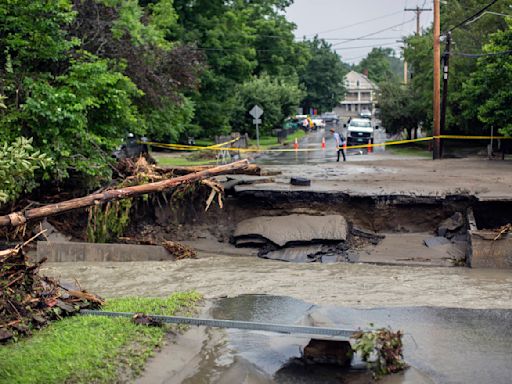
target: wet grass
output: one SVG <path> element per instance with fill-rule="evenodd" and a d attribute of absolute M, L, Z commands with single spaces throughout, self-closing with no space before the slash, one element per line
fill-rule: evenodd
<path fill-rule="evenodd" d="M 216 163 L 216 159 L 202 159 L 194 160 L 187 158 L 188 154 L 178 157 L 173 157 L 157 154 L 159 153 L 152 153 L 152 155 L 156 160 L 158 165 L 163 167 L 182 166 L 192 166 L 207 165 L 211 165 Z"/>
<path fill-rule="evenodd" d="M 128 381 L 141 371 L 147 359 L 162 342 L 165 335 L 169 328 L 150 327 L 133 324 L 130 319 L 87 316 L 74 316 L 53 323 L 44 329 L 36 332 L 31 337 L 0 347 L 0 382 L 5 384 L 32 383 L 108 383 L 122 381 Z M 199 294 L 194 292 L 174 293 L 167 298 L 122 298 L 109 300 L 103 309 L 107 311 L 132 312 L 141 312 L 153 314 L 171 315 L 191 311 L 200 298 Z"/>
<path fill-rule="evenodd" d="M 428 158 L 432 158 L 432 152 L 428 151 L 427 147 L 413 146 L 394 145 L 390 146 L 386 146 L 386 151 L 394 155 L 403 156 L 411 156 Z"/>
<path fill-rule="evenodd" d="M 261 136 L 260 139 L 260 148 L 264 149 L 268 149 L 274 147 L 280 146 L 277 137 L 273 136 Z M 307 134 L 301 129 L 300 129 L 293 133 L 287 136 L 285 140 L 284 144 L 291 144 L 295 141 L 296 137 L 299 140 Z M 256 147 L 256 140 L 252 140 L 253 147 Z"/>

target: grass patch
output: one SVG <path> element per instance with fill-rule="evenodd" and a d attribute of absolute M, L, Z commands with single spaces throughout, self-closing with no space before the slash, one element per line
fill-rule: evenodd
<path fill-rule="evenodd" d="M 191 160 L 184 156 L 182 157 L 177 157 L 163 156 L 153 152 L 151 155 L 157 162 L 159 166 L 165 166 L 169 167 L 176 166 L 190 166 L 209 165 L 217 163 L 215 159 L 205 159 Z"/>
<path fill-rule="evenodd" d="M 386 151 L 394 155 L 405 156 L 412 156 L 429 158 L 432 157 L 432 152 L 428 151 L 426 147 L 413 146 L 395 145 L 386 146 Z"/>
<path fill-rule="evenodd" d="M 260 136 L 260 148 L 267 149 L 274 147 L 280 146 L 279 142 L 277 137 L 273 136 Z M 299 140 L 307 134 L 302 129 L 298 129 L 298 130 L 291 134 L 287 136 L 283 144 L 291 144 L 295 141 L 296 137 Z M 256 147 L 256 140 L 252 140 L 253 147 Z"/>
<path fill-rule="evenodd" d="M 5 384 L 56 383 L 108 383 L 117 382 L 120 375 L 128 380 L 141 371 L 145 362 L 155 348 L 161 344 L 168 328 L 148 327 L 133 324 L 130 319 L 87 316 L 74 316 L 53 323 L 44 329 L 36 332 L 32 337 L 0 347 L 0 382 Z M 130 312 L 143 312 L 153 314 L 174 315 L 178 312 L 191 311 L 195 303 L 201 298 L 197 292 L 174 293 L 167 298 L 122 298 L 109 300 L 103 309 L 107 311 Z"/>
<path fill-rule="evenodd" d="M 215 144 L 215 141 L 212 139 L 203 138 L 201 139 L 196 139 L 195 141 L 195 145 L 198 146 L 210 146 Z"/>

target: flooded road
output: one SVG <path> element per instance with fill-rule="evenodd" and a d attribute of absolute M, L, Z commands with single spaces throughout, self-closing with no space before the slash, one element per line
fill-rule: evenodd
<path fill-rule="evenodd" d="M 342 263 L 330 264 L 310 263 L 306 264 L 288 263 L 246 256 L 223 256 L 219 255 L 173 262 L 85 262 L 45 263 L 42 269 L 43 275 L 59 277 L 63 281 L 76 279 L 90 291 L 105 297 L 142 296 L 161 297 L 180 290 L 196 290 L 208 298 L 246 294 L 267 294 L 289 296 L 320 305 L 332 305 L 363 308 L 390 306 L 436 306 L 466 308 L 499 308 L 512 309 L 512 274 L 508 271 L 456 268 L 389 266 L 380 265 Z"/>
<path fill-rule="evenodd" d="M 390 327 L 404 331 L 404 354 L 407 362 L 411 367 L 403 374 L 393 375 L 378 382 L 385 383 L 509 383 L 512 376 L 512 328 L 512 310 L 480 310 L 422 307 L 409 307 L 366 309 L 357 309 L 333 306 L 318 306 L 289 297 L 253 295 L 243 295 L 236 297 L 215 300 L 207 314 L 213 318 L 294 324 L 303 323 L 308 316 L 341 328 L 355 329 L 373 324 L 377 327 Z M 150 363 L 139 383 L 246 383 L 372 383 L 370 374 L 356 357 L 350 370 L 331 366 L 307 365 L 300 359 L 302 350 L 309 340 L 294 336 L 242 330 L 201 330 L 194 328 L 191 336 L 200 346 L 201 358 L 188 360 L 175 365 L 175 370 L 167 369 L 167 375 L 161 376 L 159 367 L 176 353 L 176 346 L 170 345 Z"/>
<path fill-rule="evenodd" d="M 330 126 L 324 129 L 320 129 L 307 134 L 300 142 L 299 149 L 308 149 L 313 151 L 283 152 L 269 152 L 264 154 L 256 159 L 256 163 L 269 165 L 288 164 L 321 164 L 325 163 L 336 162 L 336 151 L 334 137 L 329 133 Z M 385 156 L 385 147 L 373 147 L 370 157 L 367 148 L 357 149 L 350 149 L 346 151 L 347 161 L 353 159 L 362 160 L 367 159 L 375 160 L 375 156 L 380 157 Z M 385 130 L 375 130 L 375 144 L 383 143 L 387 140 Z M 338 132 L 346 137 L 347 133 L 346 128 L 334 127 Z M 321 148 L 322 137 L 326 138 L 326 149 Z"/>

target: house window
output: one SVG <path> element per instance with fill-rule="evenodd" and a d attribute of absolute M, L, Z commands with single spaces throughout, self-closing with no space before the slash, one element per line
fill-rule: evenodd
<path fill-rule="evenodd" d="M 349 104 L 347 104 L 347 109 L 350 113 L 351 109 L 351 105 Z"/>
<path fill-rule="evenodd" d="M 358 89 L 360 86 L 360 82 L 361 81 L 357 80 L 357 84 L 356 82 Z"/>

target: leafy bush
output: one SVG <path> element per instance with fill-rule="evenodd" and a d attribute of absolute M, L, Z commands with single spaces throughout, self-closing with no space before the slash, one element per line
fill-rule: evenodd
<path fill-rule="evenodd" d="M 5 143 L 0 148 L 0 179 L 2 182 L 0 185 L 0 204 L 13 200 L 18 197 L 21 193 L 30 191 L 38 185 L 35 179 L 35 173 L 38 169 L 47 167 L 53 163 L 48 156 L 33 148 L 32 143 L 32 138 L 28 139 L 20 137 L 13 143 Z"/>

